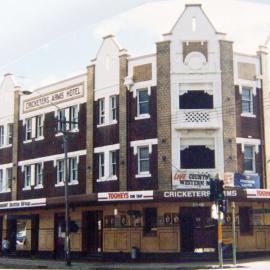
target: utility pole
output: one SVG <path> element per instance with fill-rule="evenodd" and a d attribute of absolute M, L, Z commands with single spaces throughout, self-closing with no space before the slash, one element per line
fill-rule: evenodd
<path fill-rule="evenodd" d="M 236 234 L 235 217 L 235 202 L 233 202 L 231 203 L 232 213 L 232 234 L 233 238 L 232 247 L 233 263 L 235 266 L 236 264 Z"/>
<path fill-rule="evenodd" d="M 218 206 L 218 249 L 219 265 L 222 269 L 223 267 L 223 258 L 222 241 L 222 237 L 223 239 L 222 232 L 222 225 L 221 216 L 221 212 Z"/>
<path fill-rule="evenodd" d="M 71 256 L 70 237 L 70 232 L 69 228 L 70 220 L 69 208 L 68 191 L 69 173 L 68 158 L 68 133 L 66 127 L 67 121 L 66 123 L 66 118 L 64 118 L 64 123 L 63 128 L 64 126 L 63 133 L 63 138 L 64 158 L 64 162 L 65 182 L 65 230 L 66 228 L 65 237 L 65 255 L 66 265 L 69 266 L 71 265 Z M 60 126 L 62 126 L 62 124 L 60 121 Z"/>

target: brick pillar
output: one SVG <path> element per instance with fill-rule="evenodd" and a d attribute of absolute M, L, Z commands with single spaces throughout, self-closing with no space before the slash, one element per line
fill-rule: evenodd
<path fill-rule="evenodd" d="M 126 54 L 122 54 L 119 58 L 119 64 L 120 68 L 119 79 L 120 79 L 119 84 L 120 91 L 119 92 L 119 141 L 120 145 L 119 156 L 119 191 L 123 191 L 127 190 L 127 154 L 128 150 L 127 139 L 127 97 L 128 99 L 127 93 L 127 89 L 124 83 L 125 78 L 128 74 L 128 55 Z"/>
<path fill-rule="evenodd" d="M 228 41 L 220 40 L 220 54 L 221 76 L 222 98 L 222 106 L 223 128 L 223 134 L 224 156 L 224 172 L 237 172 L 237 156 L 236 133 L 236 110 L 234 81 L 233 62 L 233 46 L 232 42 Z"/>
<path fill-rule="evenodd" d="M 13 165 L 12 170 L 12 179 L 11 196 L 12 200 L 17 200 L 18 195 L 17 193 L 18 173 L 18 156 L 19 136 L 19 125 L 20 105 L 20 87 L 16 87 L 15 91 L 14 92 L 14 116 L 13 131 L 12 152 L 12 161 Z"/>
<path fill-rule="evenodd" d="M 86 127 L 86 149 L 87 153 L 86 158 L 87 158 L 86 163 L 86 194 L 94 193 L 93 192 L 93 188 L 94 184 L 93 179 L 93 135 L 94 114 L 93 116 L 94 110 L 94 102 L 95 72 L 95 65 L 92 65 L 87 67 L 87 100 Z"/>
<path fill-rule="evenodd" d="M 171 96 L 170 91 L 171 87 L 170 82 L 170 41 L 165 41 L 156 43 L 157 49 L 157 126 L 158 148 L 158 189 L 162 190 L 171 189 L 172 185 L 172 178 L 171 174 L 172 170 L 171 165 L 171 159 L 172 153 L 171 149 L 172 145 L 171 144 Z"/>
<path fill-rule="evenodd" d="M 264 177 L 263 188 L 265 188 L 269 189 L 270 187 L 270 162 L 268 162 L 270 159 L 270 121 L 269 100 L 270 95 L 269 94 L 269 82 L 268 59 L 268 52 L 267 47 L 261 46 L 260 45 L 258 53 L 257 51 L 257 53 L 260 58 L 261 68 L 261 79 L 262 95 L 263 115 L 262 119 L 263 135 L 262 151 L 264 151 L 262 156 L 264 157 L 262 166 L 263 164 L 264 171 L 263 173 Z"/>

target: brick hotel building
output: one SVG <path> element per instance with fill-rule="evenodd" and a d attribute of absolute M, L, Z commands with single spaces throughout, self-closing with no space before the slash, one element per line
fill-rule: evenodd
<path fill-rule="evenodd" d="M 140 249 L 142 256 L 176 256 L 180 258 L 186 254 L 217 253 L 217 223 L 211 217 L 209 197 L 209 178 L 217 175 L 228 178 L 225 194 L 228 201 L 236 203 L 236 217 L 237 249 L 239 253 L 270 251 L 270 176 L 269 97 L 267 61 L 267 48 L 261 47 L 255 55 L 233 52 L 233 42 L 227 40 L 224 33 L 217 32 L 200 5 L 186 5 L 185 9 L 169 33 L 163 35 L 164 40 L 156 43 L 156 53 L 134 57 L 120 47 L 114 36 L 105 36 L 95 58 L 90 62 L 85 73 L 34 90 L 32 95 L 23 95 L 23 88 L 15 83 L 12 74 L 6 74 L 0 87 L 1 96 L 0 121 L 0 238 L 7 236 L 11 243 L 11 253 L 17 255 L 61 258 L 63 254 L 65 230 L 64 221 L 64 157 L 62 139 L 58 120 L 64 117 L 74 122 L 67 127 L 70 131 L 68 140 L 70 211 L 71 219 L 77 226 L 71 234 L 72 255 L 80 257 L 126 255 L 135 246 Z M 223 223 L 224 240 L 232 239 L 230 212 Z"/>

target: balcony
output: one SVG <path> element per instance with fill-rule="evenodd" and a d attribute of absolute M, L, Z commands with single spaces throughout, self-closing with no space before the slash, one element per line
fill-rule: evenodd
<path fill-rule="evenodd" d="M 184 129 L 218 129 L 221 127 L 222 123 L 221 124 L 222 116 L 221 111 L 220 111 L 216 109 L 182 109 L 182 110 L 175 112 L 172 116 L 172 123 L 175 128 L 175 129 L 179 130 Z"/>

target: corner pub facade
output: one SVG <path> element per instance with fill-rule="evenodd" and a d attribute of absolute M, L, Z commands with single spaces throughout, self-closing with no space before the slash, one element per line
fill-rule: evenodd
<path fill-rule="evenodd" d="M 228 201 L 236 203 L 236 219 L 237 253 L 266 252 L 270 250 L 270 174 L 268 162 L 270 158 L 269 139 L 269 96 L 267 62 L 267 48 L 261 46 L 256 54 L 251 55 L 233 52 L 233 42 L 226 40 L 225 34 L 216 31 L 200 5 L 186 5 L 185 9 L 169 33 L 163 35 L 164 40 L 156 43 L 156 53 L 134 57 L 120 47 L 113 35 L 104 37 L 100 49 L 84 73 L 34 90 L 32 95 L 23 95 L 23 88 L 17 84 L 11 74 L 6 74 L 1 84 L 0 139 L 0 238 L 7 237 L 11 243 L 11 255 L 62 258 L 64 246 L 64 172 L 62 134 L 58 132 L 58 122 L 63 116 L 75 122 L 69 125 L 68 152 L 70 177 L 69 184 L 70 217 L 76 228 L 71 234 L 71 244 L 73 257 L 84 257 L 129 255 L 132 247 L 138 247 L 142 256 L 175 256 L 179 259 L 187 254 L 217 253 L 217 221 L 211 218 L 211 203 L 209 199 L 209 179 L 218 174 L 220 178 L 226 180 L 225 195 Z M 223 221 L 223 239 L 228 242 L 232 237 L 230 208 Z"/>

